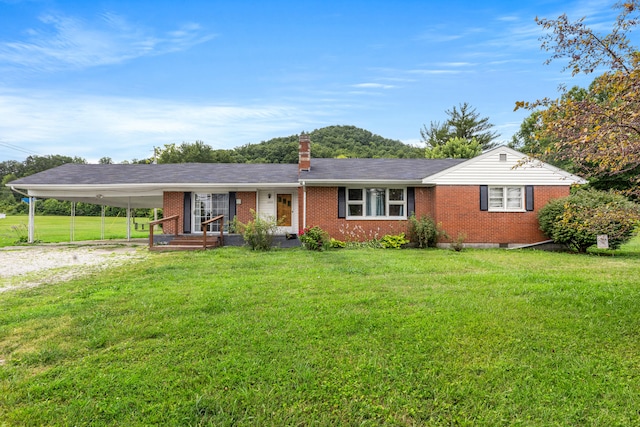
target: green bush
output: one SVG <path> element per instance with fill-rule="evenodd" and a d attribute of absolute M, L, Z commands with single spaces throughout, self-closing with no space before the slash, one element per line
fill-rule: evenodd
<path fill-rule="evenodd" d="M 426 215 L 422 215 L 419 220 L 413 213 L 409 219 L 409 240 L 415 243 L 420 248 L 434 247 L 436 245 L 438 237 L 438 231 L 434 220 L 430 217 Z"/>
<path fill-rule="evenodd" d="M 315 226 L 310 228 L 308 227 L 302 230 L 303 231 L 299 234 L 299 238 L 305 248 L 309 250 L 315 250 L 320 251 L 325 250 L 331 247 L 331 242 L 328 233 L 318 226 Z"/>
<path fill-rule="evenodd" d="M 259 217 L 252 208 L 251 213 L 253 220 L 249 221 L 245 224 L 234 218 L 231 225 L 232 229 L 242 234 L 246 244 L 253 250 L 267 251 L 271 249 L 275 233 L 279 223 L 273 218 L 264 219 Z"/>
<path fill-rule="evenodd" d="M 346 242 L 331 238 L 330 241 L 330 247 L 333 248 L 346 248 L 347 244 Z"/>
<path fill-rule="evenodd" d="M 553 200 L 540 210 L 538 217 L 541 230 L 557 243 L 565 244 L 573 250 L 583 253 L 590 247 L 597 243 L 597 235 L 608 235 L 609 244 L 610 248 L 615 249 L 632 238 L 636 233 L 637 228 L 640 224 L 640 206 L 617 194 L 590 189 L 579 191 L 565 198 Z"/>
<path fill-rule="evenodd" d="M 397 235 L 384 235 L 380 241 L 381 248 L 385 248 L 399 249 L 406 244 L 410 241 L 406 239 L 404 233 L 401 233 Z"/>
<path fill-rule="evenodd" d="M 464 247 L 464 241 L 465 241 L 467 237 L 466 233 L 460 232 L 455 239 L 452 240 L 450 245 L 453 250 L 457 252 L 463 251 Z"/>

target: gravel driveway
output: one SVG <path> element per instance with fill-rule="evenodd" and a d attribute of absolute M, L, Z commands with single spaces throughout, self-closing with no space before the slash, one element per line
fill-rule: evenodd
<path fill-rule="evenodd" d="M 112 244 L 102 244 L 98 245 L 49 245 L 22 247 L 10 247 L 0 248 L 0 292 L 46 284 L 50 284 L 70 279 L 82 275 L 94 273 L 98 269 L 119 265 L 128 262 L 138 262 L 145 259 L 149 255 L 146 246 L 135 246 Z"/>

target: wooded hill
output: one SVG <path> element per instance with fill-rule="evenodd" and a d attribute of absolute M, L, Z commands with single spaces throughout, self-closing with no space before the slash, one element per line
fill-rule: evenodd
<path fill-rule="evenodd" d="M 312 158 L 424 158 L 424 149 L 405 144 L 398 140 L 388 139 L 365 130 L 354 126 L 329 126 L 310 132 Z M 275 138 L 255 144 L 249 144 L 231 149 L 224 149 L 214 150 L 203 142 L 166 145 L 161 151 L 158 157 L 158 163 L 184 163 L 188 162 L 223 163 L 298 163 L 298 135 Z"/>
<path fill-rule="evenodd" d="M 365 130 L 354 126 L 328 126 L 310 132 L 312 158 L 424 158 L 424 149 L 405 144 L 398 140 L 388 139 Z M 250 144 L 232 149 L 244 162 L 261 163 L 298 163 L 298 134 L 287 137 L 276 138 L 256 144 Z"/>

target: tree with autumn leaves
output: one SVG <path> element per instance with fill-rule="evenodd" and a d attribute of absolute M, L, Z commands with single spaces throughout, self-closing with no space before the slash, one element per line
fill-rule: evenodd
<path fill-rule="evenodd" d="M 614 5 L 620 12 L 609 34 L 602 35 L 585 25 L 584 18 L 572 23 L 565 14 L 555 19 L 536 19 L 537 24 L 549 32 L 542 39 L 542 48 L 552 53 L 547 62 L 560 59 L 568 61 L 564 69 L 575 75 L 582 73 L 589 74 L 602 71 L 587 89 L 575 88 L 568 90 L 561 88 L 561 96 L 555 100 L 546 98 L 532 102 L 518 102 L 515 107 L 532 110 L 532 115 L 523 122 L 520 133 L 516 135 L 512 144 L 532 155 L 562 166 L 588 178 L 593 187 L 618 190 L 635 199 L 640 199 L 640 52 L 629 43 L 628 33 L 640 23 L 640 0 L 632 0 Z"/>

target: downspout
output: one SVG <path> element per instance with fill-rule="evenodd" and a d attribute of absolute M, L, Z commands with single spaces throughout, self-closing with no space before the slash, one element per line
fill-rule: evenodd
<path fill-rule="evenodd" d="M 306 229 L 307 209 L 307 192 L 306 185 L 305 181 L 302 181 L 303 193 L 303 229 Z"/>
<path fill-rule="evenodd" d="M 10 185 L 11 190 L 19 194 L 23 195 L 27 197 L 31 197 L 28 194 L 24 193 L 21 191 L 16 189 L 15 187 L 11 186 Z"/>

